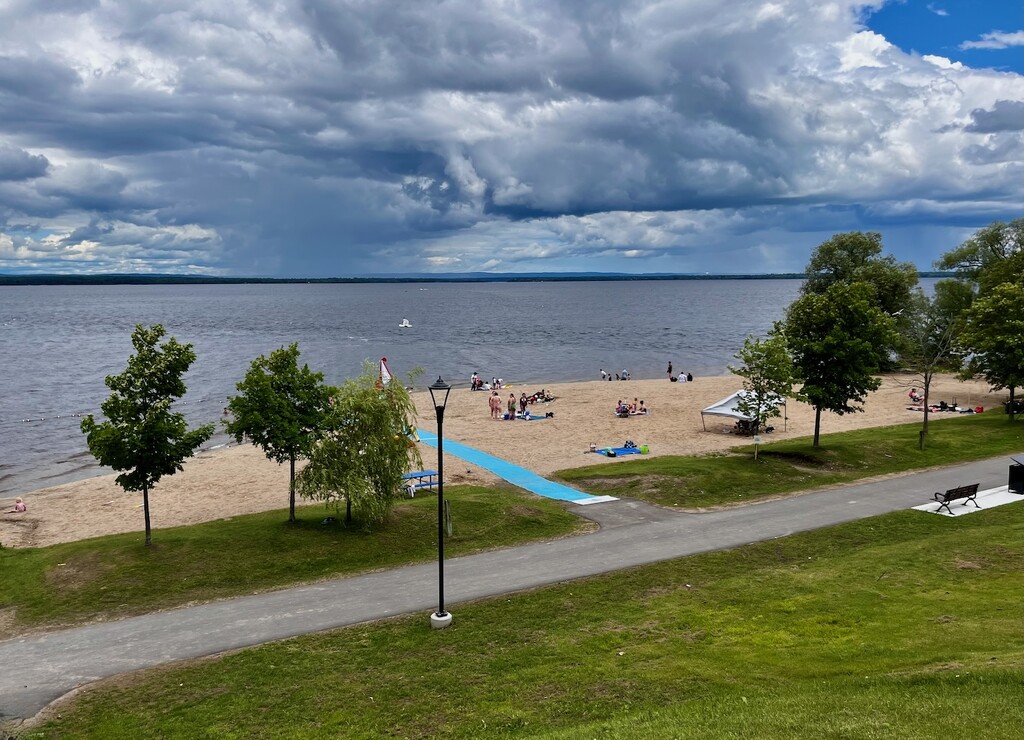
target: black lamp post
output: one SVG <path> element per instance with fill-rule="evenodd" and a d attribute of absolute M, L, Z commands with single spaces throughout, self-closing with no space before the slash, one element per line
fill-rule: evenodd
<path fill-rule="evenodd" d="M 436 414 L 437 424 L 438 476 L 437 490 L 438 504 L 437 508 L 439 593 L 437 611 L 431 615 L 431 626 L 436 629 L 446 628 L 452 622 L 452 615 L 445 610 L 444 601 L 444 508 L 443 485 L 444 478 L 443 463 L 443 423 L 444 413 L 451 387 L 439 376 L 436 382 L 429 386 L 429 389 Z"/>

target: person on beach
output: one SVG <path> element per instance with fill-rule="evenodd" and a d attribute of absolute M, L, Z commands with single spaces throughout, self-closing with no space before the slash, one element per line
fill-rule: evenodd
<path fill-rule="evenodd" d="M 21 497 L 16 498 L 14 508 L 7 513 L 23 513 L 27 511 L 27 507 L 25 503 Z"/>
<path fill-rule="evenodd" d="M 529 400 L 524 391 L 519 400 L 520 413 L 525 413 L 527 409 L 528 403 L 529 405 Z"/>
<path fill-rule="evenodd" d="M 602 381 L 607 379 L 608 378 L 608 374 L 602 367 L 600 370 L 601 379 Z"/>
<path fill-rule="evenodd" d="M 517 402 L 514 393 L 510 393 L 510 395 L 507 404 L 508 420 L 516 420 L 516 412 Z"/>
<path fill-rule="evenodd" d="M 495 389 L 489 397 L 489 401 L 490 415 L 492 419 L 500 419 L 501 415 L 501 400 L 497 391 Z"/>
<path fill-rule="evenodd" d="M 667 374 L 670 380 L 674 379 L 673 378 L 673 366 L 671 361 L 668 362 L 667 370 Z"/>

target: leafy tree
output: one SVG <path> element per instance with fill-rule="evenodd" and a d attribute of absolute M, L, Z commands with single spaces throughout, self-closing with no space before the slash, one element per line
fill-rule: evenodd
<path fill-rule="evenodd" d="M 826 410 L 840 415 L 864 410 L 858 404 L 862 403 L 867 393 L 878 388 L 881 383 L 874 375 L 888 348 L 894 343 L 895 320 L 874 304 L 875 290 L 867 284 L 836 282 L 820 294 L 812 293 L 803 296 L 788 307 L 785 323 L 785 335 L 794 363 L 796 376 L 803 384 L 798 396 L 815 408 L 814 447 L 819 445 L 821 411 Z"/>
<path fill-rule="evenodd" d="M 164 476 L 182 470 L 182 462 L 214 433 L 213 423 L 189 431 L 184 415 L 171 411 L 173 401 L 183 396 L 187 390 L 182 377 L 196 358 L 191 344 L 180 344 L 172 337 L 162 345 L 157 344 L 166 332 L 161 324 L 145 328 L 140 324 L 135 327 L 131 339 L 136 353 L 130 356 L 124 373 L 105 377 L 105 383 L 112 393 L 100 406 L 107 421 L 97 423 L 91 414 L 82 419 L 81 430 L 86 436 L 89 450 L 102 465 L 123 472 L 115 480 L 126 491 L 142 491 L 145 522 L 145 545 L 151 545 L 151 524 L 148 492 Z"/>
<path fill-rule="evenodd" d="M 994 286 L 989 292 L 976 299 L 966 313 L 965 325 L 962 334 L 962 343 L 973 352 L 969 359 L 967 372 L 984 376 L 993 390 L 1008 389 L 1010 397 L 1009 410 L 1009 421 L 1014 422 L 1015 390 L 1024 384 L 1024 279 L 1018 278 L 1018 282 L 1004 282 Z"/>
<path fill-rule="evenodd" d="M 928 432 L 930 387 L 936 372 L 958 370 L 962 364 L 962 353 L 959 348 L 959 342 L 965 308 L 970 302 L 970 290 L 962 281 L 944 280 L 936 284 L 935 293 L 931 298 L 918 289 L 913 296 L 908 316 L 910 320 L 901 327 L 904 332 L 904 351 L 902 357 L 904 364 L 913 371 L 923 390 L 923 424 L 919 436 L 919 448 L 924 449 L 925 439 Z"/>
<path fill-rule="evenodd" d="M 978 231 L 958 247 L 945 254 L 935 265 L 938 269 L 955 270 L 965 279 L 977 285 L 981 295 L 1003 282 L 1014 282 L 1024 271 L 1024 217 L 1007 223 L 995 222 Z"/>
<path fill-rule="evenodd" d="M 260 356 L 253 361 L 243 380 L 236 384 L 239 395 L 230 397 L 227 404 L 232 416 L 225 424 L 227 432 L 239 442 L 248 437 L 252 444 L 262 449 L 268 459 L 281 463 L 288 461 L 290 465 L 289 508 L 289 521 L 295 522 L 296 460 L 309 454 L 328 405 L 328 389 L 323 383 L 323 373 L 310 371 L 308 365 L 298 366 L 299 350 L 296 343 L 272 352 L 269 357 Z"/>
<path fill-rule="evenodd" d="M 823 294 L 835 283 L 865 283 L 872 288 L 871 302 L 887 314 L 895 316 L 909 305 L 912 290 L 918 284 L 918 269 L 911 263 L 898 263 L 892 255 L 881 256 L 883 250 L 881 233 L 873 232 L 848 232 L 835 235 L 818 246 L 813 253 L 806 269 L 807 279 L 802 289 L 802 295 Z"/>
<path fill-rule="evenodd" d="M 729 366 L 730 371 L 744 378 L 743 387 L 748 394 L 737 402 L 738 411 L 755 420 L 755 431 L 766 425 L 767 419 L 780 416 L 779 401 L 792 395 L 794 376 L 793 364 L 783 335 L 776 330 L 763 340 L 748 336 L 742 348 L 735 356 L 742 364 L 738 367 Z"/>
<path fill-rule="evenodd" d="M 341 496 L 346 501 L 346 522 L 351 523 L 353 507 L 360 511 L 367 527 L 383 522 L 391 510 L 403 481 L 402 476 L 411 464 L 422 465 L 417 448 L 411 442 L 408 435 L 415 415 L 415 408 L 407 390 L 398 382 L 381 383 L 373 367 L 367 364 L 361 377 L 348 380 L 339 387 L 331 390 L 331 403 L 309 455 L 308 463 L 298 476 L 298 489 L 304 497 L 332 502 L 337 506 Z"/>

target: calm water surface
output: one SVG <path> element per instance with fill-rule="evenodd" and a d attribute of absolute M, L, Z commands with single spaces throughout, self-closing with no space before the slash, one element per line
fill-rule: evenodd
<path fill-rule="evenodd" d="M 722 374 L 747 335 L 763 335 L 799 292 L 799 280 L 689 280 L 669 281 L 402 284 L 304 284 L 117 286 L 13 286 L 0 288 L 0 496 L 8 496 L 100 473 L 78 428 L 82 414 L 95 413 L 108 393 L 103 377 L 122 371 L 131 352 L 130 334 L 136 323 L 163 323 L 171 336 L 193 344 L 198 358 L 186 378 L 189 391 L 180 407 L 194 424 L 219 419 L 227 397 L 255 357 L 298 341 L 303 360 L 333 383 L 360 373 L 363 361 L 387 357 L 392 371 L 402 377 L 415 365 L 424 369 L 421 385 L 439 376 L 466 388 L 472 372 L 541 388 L 545 382 L 597 379 L 600 367 L 615 373 L 627 368 L 635 378 L 661 377 L 668 362 L 695 375 Z M 413 328 L 398 328 L 402 318 L 408 318 Z M 225 443 L 220 434 L 209 445 Z"/>

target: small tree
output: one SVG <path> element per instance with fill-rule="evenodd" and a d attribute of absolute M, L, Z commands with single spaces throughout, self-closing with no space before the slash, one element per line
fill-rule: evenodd
<path fill-rule="evenodd" d="M 777 330 L 763 340 L 747 336 L 742 349 L 734 356 L 743 364 L 738 367 L 729 367 L 730 371 L 744 378 L 743 385 L 746 395 L 737 402 L 737 410 L 755 420 L 755 430 L 761 429 L 769 418 L 781 416 L 779 402 L 792 394 L 794 378 L 794 368 L 784 338 Z"/>
<path fill-rule="evenodd" d="M 183 396 L 187 390 L 182 377 L 196 358 L 191 344 L 180 344 L 172 337 L 162 345 L 157 344 L 165 332 L 163 325 L 155 325 L 149 328 L 137 324 L 131 337 L 136 354 L 129 357 L 127 368 L 122 374 L 106 376 L 105 383 L 113 393 L 100 407 L 108 421 L 97 423 L 91 414 L 82 419 L 81 430 L 86 436 L 89 449 L 101 464 L 119 471 L 128 471 L 117 476 L 116 481 L 125 491 L 142 491 L 145 522 L 145 545 L 151 545 L 151 524 L 148 492 L 164 476 L 182 470 L 182 462 L 213 434 L 215 424 L 211 423 L 189 431 L 184 415 L 171 411 L 173 401 Z"/>
<path fill-rule="evenodd" d="M 945 280 L 937 283 L 935 294 L 930 298 L 918 289 L 912 298 L 908 321 L 901 326 L 904 333 L 904 350 L 902 358 L 905 365 L 914 372 L 923 389 L 923 422 L 919 437 L 919 449 L 923 450 L 928 431 L 930 387 L 935 374 L 943 370 L 958 370 L 963 362 L 958 343 L 962 326 L 962 315 L 971 298 L 969 287 L 961 281 Z"/>
<path fill-rule="evenodd" d="M 339 387 L 331 390 L 331 402 L 306 465 L 299 475 L 297 483 L 300 494 L 305 497 L 333 502 L 336 507 L 342 495 L 346 503 L 346 522 L 351 524 L 353 508 L 360 510 L 366 526 L 383 523 L 392 508 L 410 463 L 422 466 L 418 450 L 409 439 L 415 408 L 407 390 L 398 382 L 383 383 L 371 366 L 367 364 L 361 377 L 348 380 Z"/>
<path fill-rule="evenodd" d="M 840 415 L 864 410 L 860 405 L 868 392 L 878 389 L 880 382 L 874 375 L 888 350 L 895 342 L 894 320 L 873 303 L 874 290 L 863 283 L 834 283 L 822 294 L 806 294 L 789 306 L 785 323 L 785 336 L 792 355 L 796 374 L 803 384 L 798 396 L 815 408 L 814 447 L 819 446 L 821 410 L 826 410 Z"/>
<path fill-rule="evenodd" d="M 232 418 L 224 424 L 227 431 L 239 443 L 247 436 L 252 444 L 262 449 L 268 459 L 281 463 L 288 461 L 290 465 L 289 508 L 289 521 L 295 522 L 296 461 L 309 453 L 328 404 L 328 396 L 322 373 L 311 371 L 307 365 L 298 366 L 299 350 L 296 343 L 272 352 L 269 357 L 260 356 L 253 361 L 244 378 L 236 386 L 240 394 L 227 399 Z"/>
<path fill-rule="evenodd" d="M 1015 421 L 1015 390 L 1024 384 L 1024 279 L 1015 283 L 1005 282 L 997 285 L 988 292 L 974 301 L 966 313 L 962 339 L 963 345 L 973 353 L 968 362 L 968 373 L 984 375 L 993 390 L 1009 389 L 1009 421 Z"/>

